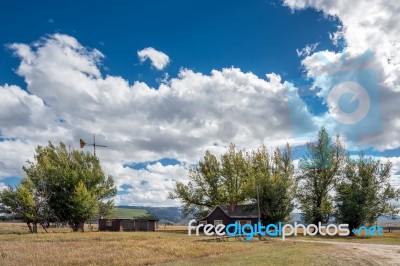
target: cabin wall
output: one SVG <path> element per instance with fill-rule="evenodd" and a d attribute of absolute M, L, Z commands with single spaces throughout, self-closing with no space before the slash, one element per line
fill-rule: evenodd
<path fill-rule="evenodd" d="M 199 220 L 199 222 L 203 221 L 207 221 L 207 224 L 213 224 L 214 226 L 214 221 L 217 220 L 222 220 L 223 224 L 226 225 L 233 223 L 234 223 L 237 221 L 245 223 L 246 221 L 250 221 L 252 225 L 253 224 L 257 224 L 258 222 L 258 218 L 239 218 L 241 219 L 236 218 L 232 218 L 227 215 L 222 209 L 218 207 L 218 208 L 215 209 L 207 218 Z"/>
<path fill-rule="evenodd" d="M 98 222 L 99 229 L 97 230 L 102 231 L 120 231 L 120 228 L 121 220 L 117 219 L 99 219 L 99 224 Z M 111 222 L 111 226 L 110 224 Z"/>
<path fill-rule="evenodd" d="M 138 220 L 124 219 L 99 219 L 99 231 L 155 231 L 157 226 L 157 221 Z"/>

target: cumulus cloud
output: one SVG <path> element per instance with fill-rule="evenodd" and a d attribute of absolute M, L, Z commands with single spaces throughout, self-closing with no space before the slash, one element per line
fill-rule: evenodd
<path fill-rule="evenodd" d="M 361 81 L 360 73 L 365 70 L 372 70 L 371 76 L 375 79 L 374 86 L 379 96 L 372 100 L 374 105 L 379 106 L 380 114 L 380 122 L 382 126 L 380 131 L 368 133 L 362 136 L 358 136 L 357 143 L 353 143 L 353 147 L 371 147 L 381 150 L 396 148 L 400 146 L 400 119 L 394 114 L 398 113 L 398 103 L 400 99 L 400 28 L 396 26 L 400 24 L 400 2 L 387 0 L 367 1 L 358 0 L 351 2 L 351 6 L 345 1 L 311 0 L 284 0 L 285 4 L 294 10 L 299 10 L 307 8 L 314 8 L 325 13 L 326 15 L 338 18 L 342 24 L 336 33 L 331 33 L 332 39 L 336 44 L 341 37 L 345 44 L 345 49 L 339 53 L 331 51 L 316 51 L 306 56 L 302 62 L 306 73 L 310 78 L 315 80 L 315 86 L 322 90 L 319 95 L 325 102 L 330 90 L 337 81 L 328 78 L 334 73 L 342 73 L 350 80 Z M 335 110 L 335 106 L 329 106 L 329 112 L 320 122 L 331 127 L 332 131 L 346 134 L 350 134 L 349 129 L 333 123 L 331 113 Z M 367 60 L 359 60 L 367 50 L 371 52 Z"/>
<path fill-rule="evenodd" d="M 176 201 L 166 201 L 166 197 L 176 180 L 186 181 L 187 165 L 198 162 L 207 149 L 220 155 L 231 141 L 244 149 L 252 148 L 264 143 L 291 138 L 286 88 L 279 75 L 273 73 L 261 78 L 249 72 L 245 73 L 237 68 L 226 68 L 206 74 L 183 68 L 176 77 L 166 78 L 156 89 L 142 82 L 131 83 L 119 76 L 102 76 L 99 67 L 103 54 L 98 50 L 85 47 L 71 36 L 56 34 L 41 39 L 32 45 L 13 44 L 9 47 L 21 61 L 17 71 L 27 84 L 26 88 L 6 85 L 0 88 L 1 110 L 0 132 L 4 139 L 0 143 L 1 154 L 0 179 L 9 176 L 22 176 L 21 168 L 25 160 L 32 157 L 36 145 L 62 141 L 77 148 L 80 138 L 90 141 L 92 134 L 96 134 L 96 140 L 109 146 L 96 152 L 107 172 L 115 176 L 116 182 L 123 192 L 116 201 L 123 204 L 176 204 Z M 132 162 L 156 161 L 162 158 L 177 158 L 182 164 L 171 166 L 158 163 L 140 171 L 123 166 Z M 302 117 L 305 123 L 313 123 L 312 116 Z M 129 184 L 132 188 L 122 189 L 122 184 Z M 304 103 L 298 101 L 299 108 L 305 109 Z"/>
<path fill-rule="evenodd" d="M 137 54 L 141 62 L 143 62 L 147 60 L 151 60 L 151 65 L 158 70 L 162 70 L 169 64 L 170 60 L 169 56 L 166 54 L 151 47 L 147 47 L 142 50 L 138 51 Z"/>
<path fill-rule="evenodd" d="M 328 113 L 316 119 L 320 125 L 325 125 L 330 131 L 344 135 L 346 139 L 346 147 L 356 149 L 370 147 L 380 150 L 392 149 L 400 147 L 400 121 L 397 114 L 399 110 L 400 94 L 400 30 L 398 26 L 400 22 L 400 2 L 387 0 L 365 1 L 360 0 L 352 1 L 350 6 L 348 1 L 310 0 L 286 0 L 283 2 L 294 11 L 309 8 L 313 8 L 337 19 L 342 23 L 336 32 L 330 33 L 332 42 L 337 45 L 345 43 L 344 50 L 340 52 L 328 51 L 317 51 L 316 47 L 307 46 L 302 50 L 298 51 L 298 56 L 305 56 L 302 62 L 306 75 L 314 82 L 313 88 L 318 90 L 318 96 L 327 104 L 329 109 Z M 371 87 L 377 92 L 371 103 L 372 107 L 379 108 L 380 118 L 372 120 L 374 124 L 365 126 L 368 128 L 375 127 L 380 130 L 353 137 L 353 131 L 363 131 L 362 127 L 355 128 L 335 123 L 333 116 L 337 107 L 328 101 L 329 94 L 338 81 L 337 76 L 341 75 L 339 80 L 350 80 Z M 400 188 L 400 157 L 392 157 L 388 158 L 379 158 L 384 162 L 390 160 L 393 164 L 392 175 L 390 181 L 395 187 Z M 359 98 L 359 104 L 367 99 Z"/>
<path fill-rule="evenodd" d="M 95 132 L 97 140 L 106 144 L 109 148 L 96 151 L 107 172 L 115 176 L 116 183 L 122 193 L 116 197 L 116 202 L 122 204 L 172 205 L 178 202 L 166 200 L 167 195 L 177 180 L 185 183 L 188 165 L 197 162 L 207 149 L 216 154 L 221 154 L 230 142 L 236 143 L 239 148 L 250 149 L 264 143 L 269 146 L 280 145 L 292 140 L 291 131 L 291 120 L 300 121 L 304 131 L 316 130 L 320 125 L 324 125 L 332 132 L 343 134 L 348 139 L 349 130 L 334 123 L 331 116 L 334 106 L 328 106 L 329 112 L 321 117 L 313 117 L 293 86 L 295 117 L 290 117 L 288 107 L 287 84 L 279 75 L 272 73 L 263 78 L 233 67 L 201 73 L 183 67 L 176 77 L 166 77 L 156 89 L 139 81 L 132 83 L 118 76 L 103 76 L 98 67 L 104 55 L 98 50 L 85 47 L 69 35 L 55 34 L 44 38 L 31 45 L 15 43 L 8 47 L 22 60 L 16 72 L 26 81 L 26 88 L 10 85 L 0 86 L 0 134 L 2 138 L 0 145 L 0 178 L 23 175 L 21 165 L 33 155 L 35 145 L 61 141 L 77 146 L 79 138 L 89 139 Z M 346 1 L 286 0 L 285 4 L 294 10 L 312 7 L 340 20 L 342 24 L 338 31 L 331 34 L 333 43 L 339 43 L 342 37 L 347 48 L 339 53 L 331 51 L 318 51 L 316 43 L 298 51 L 306 74 L 314 83 L 314 88 L 319 90 L 318 96 L 325 102 L 334 83 L 329 77 L 334 73 L 340 72 L 355 80 L 361 78 L 356 74 L 365 69 L 373 69 L 378 95 L 382 126 L 382 131 L 358 137 L 357 142 L 382 150 L 400 147 L 400 121 L 397 115 L 400 96 L 400 52 L 399 29 L 400 4 L 394 1 L 353 1 L 350 9 Z M 169 56 L 150 47 L 138 52 L 140 61 L 150 60 L 153 67 L 159 70 L 164 69 L 169 62 Z M 131 162 L 154 161 L 165 157 L 178 159 L 183 163 L 176 165 L 164 165 L 156 163 L 139 170 L 123 166 Z M 394 169 L 392 182 L 398 185 L 399 157 L 393 157 Z M 372 51 L 368 59 L 360 62 L 359 57 L 367 50 Z"/>
<path fill-rule="evenodd" d="M 187 166 L 181 164 L 164 166 L 159 162 L 148 166 L 144 169 L 137 170 L 126 167 L 123 167 L 118 163 L 105 164 L 105 170 L 117 177 L 116 184 L 119 188 L 120 194 L 115 197 L 116 204 L 141 205 L 170 206 L 179 204 L 179 200 L 173 200 L 167 199 L 169 191 L 173 190 L 177 181 L 182 182 L 186 182 Z M 123 186 L 129 184 L 126 188 Z"/>

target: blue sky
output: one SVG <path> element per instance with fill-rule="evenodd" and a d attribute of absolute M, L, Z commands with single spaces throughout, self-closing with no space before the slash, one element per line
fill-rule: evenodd
<path fill-rule="evenodd" d="M 203 1 L 100 1 L 85 3 L 75 1 L 2 2 L 0 40 L 0 128 L 0 185 L 14 185 L 23 177 L 22 164 L 33 155 L 34 146 L 63 141 L 77 148 L 80 137 L 88 141 L 95 132 L 98 141 L 106 144 L 108 148 L 97 151 L 106 171 L 114 176 L 121 193 L 116 199 L 119 204 L 175 205 L 179 202 L 164 200 L 176 181 L 185 181 L 188 167 L 198 162 L 207 149 L 219 155 L 233 141 L 240 149 L 249 150 L 263 143 L 270 148 L 282 146 L 287 141 L 294 147 L 295 160 L 304 154 L 306 142 L 312 140 L 320 126 L 325 126 L 332 135 L 339 134 L 344 137 L 347 147 L 355 154 L 361 149 L 374 156 L 389 158 L 394 162 L 394 173 L 400 170 L 400 146 L 396 113 L 400 75 L 395 67 L 400 63 L 398 30 L 394 26 L 399 20 L 384 1 L 373 2 L 381 13 L 363 17 L 358 11 L 365 10 L 366 16 L 372 9 L 361 1 L 355 1 L 354 8 L 317 1 L 297 0 L 275 1 Z M 335 103 L 330 92 L 343 81 L 361 84 L 371 96 L 368 101 L 356 91 L 344 93 Z M 348 126 L 342 118 L 366 106 L 370 109 L 361 120 Z M 366 60 L 357 66 L 353 63 L 363 59 L 365 51 L 371 51 Z"/>
<path fill-rule="evenodd" d="M 2 25 L 0 41 L 3 45 L 16 42 L 31 43 L 48 34 L 61 33 L 73 36 L 86 46 L 99 49 L 105 56 L 102 70 L 103 74 L 119 75 L 130 81 L 142 80 L 154 85 L 157 78 L 161 78 L 163 72 L 152 71 L 147 64 L 140 65 L 137 60 L 136 51 L 151 46 L 169 55 L 173 59 L 166 72 L 175 77 L 181 67 L 189 68 L 207 74 L 213 69 L 219 69 L 232 66 L 238 67 L 245 72 L 250 71 L 261 77 L 270 72 L 275 72 L 289 79 L 300 78 L 302 73 L 296 49 L 302 48 L 311 43 L 319 43 L 319 49 L 338 50 L 329 39 L 329 33 L 336 31 L 338 22 L 331 18 L 329 19 L 321 12 L 310 10 L 293 13 L 289 8 L 263 1 L 153 1 L 117 1 L 112 4 L 108 1 L 97 1 L 96 4 L 79 1 L 42 1 L 38 3 L 26 1 L 22 10 L 19 2 L 6 3 L 5 12 L 0 19 Z M 12 71 L 18 66 L 19 60 L 12 57 L 9 50 L 1 49 L 1 83 L 15 83 L 23 86 L 23 80 Z"/>

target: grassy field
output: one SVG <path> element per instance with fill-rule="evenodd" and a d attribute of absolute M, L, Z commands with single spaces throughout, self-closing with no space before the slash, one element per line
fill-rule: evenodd
<path fill-rule="evenodd" d="M 363 247 L 380 248 L 384 251 L 386 246 L 376 246 L 365 244 L 354 244 L 357 246 L 331 245 L 325 241 L 340 241 L 348 243 L 385 243 L 395 244 L 399 246 L 387 245 L 387 247 L 396 247 L 388 252 L 397 252 L 400 259 L 400 233 L 385 234 L 379 242 L 377 238 L 350 238 L 346 240 L 338 238 L 327 239 L 323 238 L 297 237 L 283 241 L 276 239 L 269 239 L 265 241 L 254 240 L 249 242 L 236 239 L 230 239 L 225 242 L 199 242 L 204 236 L 188 236 L 185 227 L 161 227 L 157 232 L 95 232 L 73 233 L 67 228 L 50 229 L 51 233 L 28 234 L 24 224 L 12 223 L 0 223 L 0 265 L 145 265 L 159 264 L 174 265 L 241 265 L 245 264 L 252 265 L 375 265 L 379 262 L 396 265 L 396 260 L 386 258 L 384 253 L 370 253 L 365 257 Z M 315 242 L 304 242 L 310 240 L 315 240 Z"/>

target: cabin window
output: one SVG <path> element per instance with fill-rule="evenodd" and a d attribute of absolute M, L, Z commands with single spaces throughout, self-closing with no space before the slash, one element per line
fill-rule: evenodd
<path fill-rule="evenodd" d="M 107 227 L 111 227 L 112 225 L 112 220 L 108 220 L 107 219 L 106 224 Z"/>
<path fill-rule="evenodd" d="M 200 221 L 199 224 L 201 224 L 206 225 L 207 223 L 207 221 Z"/>
<path fill-rule="evenodd" d="M 221 220 L 214 220 L 214 226 L 216 226 L 220 224 L 223 224 L 223 221 Z"/>

